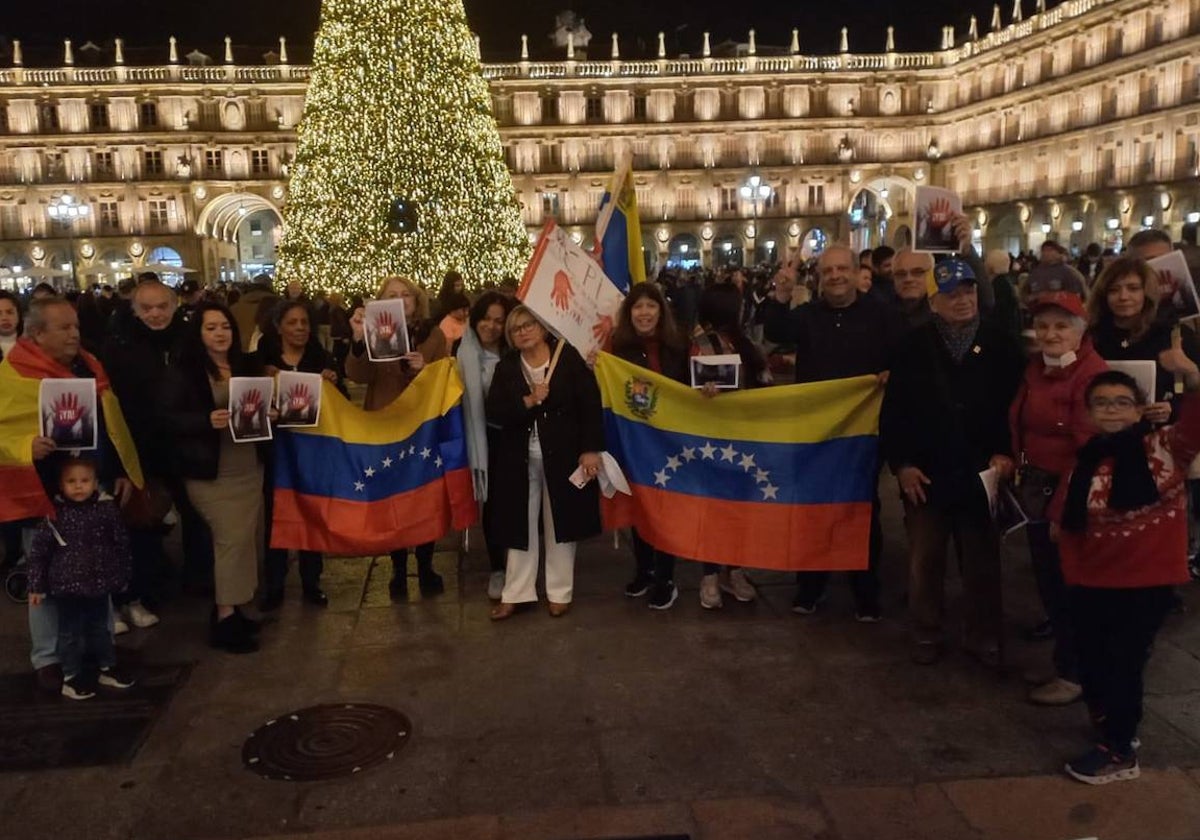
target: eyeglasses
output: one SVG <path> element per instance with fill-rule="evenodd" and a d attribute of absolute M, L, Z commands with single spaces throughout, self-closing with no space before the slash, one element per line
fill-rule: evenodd
<path fill-rule="evenodd" d="M 511 332 L 515 334 L 525 332 L 531 330 L 537 326 L 537 321 L 528 321 L 518 324 L 514 324 L 511 329 Z"/>
<path fill-rule="evenodd" d="M 1137 403 L 1132 397 L 1117 397 L 1109 398 L 1103 397 L 1093 398 L 1090 404 L 1092 408 L 1102 410 L 1109 410 L 1113 409 L 1126 410 L 1133 408 Z"/>
<path fill-rule="evenodd" d="M 898 270 L 893 272 L 893 280 L 904 280 L 910 277 L 917 278 L 924 276 L 928 273 L 928 269 L 922 267 L 920 268 L 914 268 L 910 270 Z"/>

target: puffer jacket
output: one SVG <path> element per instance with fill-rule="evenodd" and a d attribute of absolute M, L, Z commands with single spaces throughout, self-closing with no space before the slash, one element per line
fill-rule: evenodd
<path fill-rule="evenodd" d="M 54 501 L 56 515 L 54 523 L 44 519 L 35 532 L 28 558 L 29 592 L 57 596 L 99 597 L 125 591 L 130 582 L 132 562 L 128 535 L 115 500 L 106 495 L 96 494 L 82 502 L 72 502 L 57 496 Z"/>

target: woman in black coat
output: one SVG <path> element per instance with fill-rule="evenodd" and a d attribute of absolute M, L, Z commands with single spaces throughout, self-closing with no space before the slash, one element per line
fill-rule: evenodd
<path fill-rule="evenodd" d="M 612 341 L 612 354 L 683 384 L 690 382 L 688 348 L 678 330 L 670 309 L 661 291 L 651 283 L 638 283 L 622 303 Z M 670 608 L 679 595 L 673 580 L 675 557 L 654 547 L 645 541 L 636 529 L 631 529 L 635 560 L 635 577 L 625 588 L 625 595 L 636 598 L 650 592 L 649 605 L 651 609 L 664 610 Z"/>
<path fill-rule="evenodd" d="M 183 334 L 176 362 L 168 372 L 164 384 L 163 421 L 171 436 L 176 472 L 184 481 L 189 500 L 213 533 L 215 604 L 211 619 L 210 640 L 212 646 L 236 653 L 253 652 L 258 646 L 254 634 L 259 627 L 238 609 L 253 600 L 263 545 L 263 470 L 257 446 L 234 442 L 230 429 L 229 394 L 231 377 L 259 375 L 262 370 L 255 358 L 242 353 L 236 321 L 228 309 L 220 304 L 206 303 L 199 305 Z"/>
<path fill-rule="evenodd" d="M 320 343 L 312 327 L 313 319 L 311 307 L 302 299 L 284 299 L 271 315 L 275 334 L 264 336 L 258 347 L 257 353 L 267 376 L 276 376 L 281 370 L 318 374 L 342 390 L 333 359 Z M 272 469 L 268 469 L 265 481 L 265 519 L 268 537 L 264 564 L 265 592 L 260 604 L 264 611 L 273 611 L 282 604 L 288 567 L 288 550 L 270 548 L 270 524 L 272 520 L 274 482 Z M 316 606 L 327 607 L 328 599 L 319 582 L 323 571 L 323 557 L 319 552 L 299 551 L 297 561 L 305 601 Z M 286 407 L 281 422 L 286 421 Z"/>
<path fill-rule="evenodd" d="M 507 318 L 506 333 L 510 345 L 516 349 L 498 362 L 486 402 L 487 422 L 497 428 L 497 444 L 492 463 L 491 491 L 495 506 L 492 538 L 509 549 L 505 584 L 500 604 L 491 611 L 493 620 L 508 619 L 522 603 L 535 602 L 538 563 L 537 528 L 541 510 L 546 548 L 546 590 L 551 616 L 565 615 L 572 600 L 575 542 L 600 533 L 598 476 L 604 440 L 601 400 L 596 380 L 578 353 L 572 347 L 554 345 L 530 309 L 518 305 Z M 578 472 L 582 487 L 573 484 L 570 477 Z"/>

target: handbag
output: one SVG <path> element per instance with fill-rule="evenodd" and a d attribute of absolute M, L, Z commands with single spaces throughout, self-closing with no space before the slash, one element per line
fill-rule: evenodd
<path fill-rule="evenodd" d="M 139 530 L 153 530 L 162 526 L 167 515 L 172 508 L 173 500 L 165 484 L 155 479 L 147 478 L 142 489 L 135 489 L 128 502 L 122 509 L 123 519 L 127 527 Z"/>
<path fill-rule="evenodd" d="M 1055 474 L 1023 462 L 1017 471 L 1014 484 L 1016 500 L 1026 518 L 1032 522 L 1046 521 L 1049 506 L 1059 483 L 1059 476 Z"/>

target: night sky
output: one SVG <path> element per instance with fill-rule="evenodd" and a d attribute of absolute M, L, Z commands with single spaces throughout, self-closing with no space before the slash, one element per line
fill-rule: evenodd
<path fill-rule="evenodd" d="M 482 36 L 485 59 L 510 60 L 517 58 L 520 34 L 528 33 L 534 57 L 556 57 L 547 40 L 556 13 L 569 7 L 583 17 L 596 39 L 591 57 L 607 58 L 611 33 L 620 32 L 624 57 L 652 56 L 660 29 L 668 33 L 668 55 L 689 52 L 698 56 L 703 30 L 711 30 L 714 44 L 728 37 L 745 41 L 748 28 L 755 27 L 760 45 L 787 46 L 792 28 L 800 28 L 802 52 L 829 53 L 836 51 L 840 27 L 849 26 L 851 51 L 878 52 L 884 47 L 886 26 L 895 25 L 898 50 L 935 50 L 940 44 L 941 25 L 956 24 L 959 39 L 964 38 L 970 14 L 978 15 L 981 33 L 987 33 L 993 0 L 855 0 L 847 5 L 809 0 L 465 0 L 471 25 Z M 124 37 L 128 46 L 157 45 L 174 33 L 186 53 L 194 46 L 217 56 L 225 34 L 242 45 L 269 45 L 283 34 L 298 47 L 311 43 L 319 18 L 320 0 L 53 0 L 53 15 L 33 0 L 4 0 L 5 10 L 0 17 L 0 36 L 21 39 L 26 45 L 55 44 L 70 36 L 78 46 L 90 39 L 99 43 L 116 36 Z M 1002 12 L 1007 25 L 1012 0 L 1002 0 Z M 1024 0 L 1027 15 L 1031 14 L 1036 0 Z"/>

